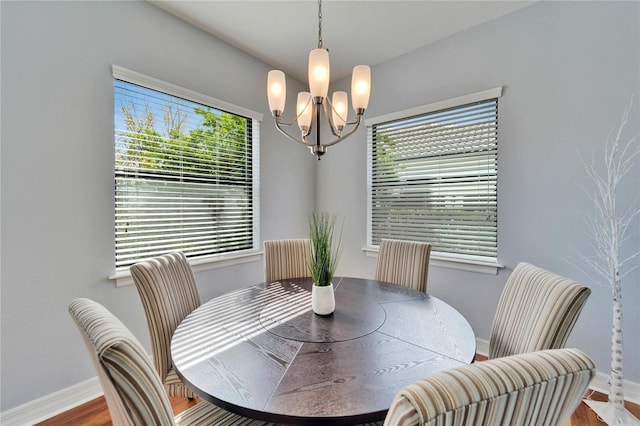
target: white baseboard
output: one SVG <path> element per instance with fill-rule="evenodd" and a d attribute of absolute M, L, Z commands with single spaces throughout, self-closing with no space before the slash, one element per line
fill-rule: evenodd
<path fill-rule="evenodd" d="M 627 380 L 623 380 L 623 391 L 625 399 L 626 400 L 635 404 L 640 404 L 640 384 Z M 609 389 L 609 375 L 600 372 L 596 372 L 596 376 L 591 381 L 589 388 L 603 394 L 608 395 Z M 484 356 L 488 356 L 489 348 L 489 341 L 477 338 L 476 341 L 476 353 Z"/>
<path fill-rule="evenodd" d="M 488 357 L 489 349 L 489 342 L 488 340 L 476 338 L 476 353 L 483 356 Z"/>
<path fill-rule="evenodd" d="M 103 395 L 99 380 L 95 377 L 88 380 L 9 410 L 0 414 L 0 426 L 27 426 L 43 421 L 63 412 Z M 626 400 L 636 404 L 640 404 L 640 384 L 626 380 L 623 381 L 623 391 Z M 597 372 L 589 387 L 604 394 L 608 394 L 608 374 Z M 483 339 L 476 339 L 476 352 L 484 356 L 488 356 L 489 342 Z"/>
<path fill-rule="evenodd" d="M 38 399 L 6 411 L 0 414 L 0 425 L 5 426 L 26 426 L 38 423 L 103 395 L 103 392 L 97 376 L 93 378 L 45 396 Z"/>
<path fill-rule="evenodd" d="M 624 399 L 635 404 L 640 404 L 640 384 L 627 380 L 623 380 L 623 389 Z M 596 372 L 596 376 L 592 380 L 589 387 L 593 390 L 607 395 L 609 391 L 609 375 L 600 372 Z"/>

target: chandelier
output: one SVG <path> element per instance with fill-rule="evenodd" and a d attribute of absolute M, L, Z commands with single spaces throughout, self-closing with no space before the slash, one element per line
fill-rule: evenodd
<path fill-rule="evenodd" d="M 278 130 L 288 138 L 309 147 L 312 154 L 316 156 L 318 160 L 324 155 L 328 147 L 334 145 L 352 134 L 359 126 L 363 115 L 368 105 L 371 84 L 370 67 L 365 65 L 359 65 L 353 68 L 351 87 L 352 103 L 356 116 L 354 121 L 348 122 L 348 94 L 342 90 L 334 92 L 330 101 L 328 95 L 330 76 L 329 51 L 322 46 L 322 0 L 318 0 L 318 46 L 310 52 L 308 66 L 309 92 L 302 92 L 298 93 L 295 119 L 288 123 L 282 121 L 282 114 L 284 110 L 286 97 L 286 87 L 285 74 L 279 70 L 273 70 L 268 73 L 267 90 L 269 107 L 275 119 L 275 124 Z M 326 143 L 321 140 L 321 114 L 322 112 L 334 138 Z M 296 120 L 300 131 L 300 137 L 293 136 L 285 130 L 283 126 L 291 126 Z M 315 132 L 315 138 L 309 136 Z"/>

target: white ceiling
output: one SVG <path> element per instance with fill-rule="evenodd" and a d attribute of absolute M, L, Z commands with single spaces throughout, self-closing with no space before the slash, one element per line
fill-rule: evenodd
<path fill-rule="evenodd" d="M 399 0 L 367 1 L 325 0 L 322 4 L 322 20 L 323 46 L 330 51 L 332 81 L 350 75 L 353 65 L 364 64 L 372 66 L 433 42 L 530 5 L 535 1 L 403 1 Z M 308 52 L 317 46 L 318 36 L 318 3 L 314 0 L 282 1 L 254 1 L 148 0 L 156 6 L 215 36 L 306 83 Z"/>

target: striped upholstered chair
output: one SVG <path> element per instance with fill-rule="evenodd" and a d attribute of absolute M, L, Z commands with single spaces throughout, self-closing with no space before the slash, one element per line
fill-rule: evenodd
<path fill-rule="evenodd" d="M 265 260 L 265 282 L 272 282 L 285 279 L 310 276 L 308 266 L 310 259 L 310 239 L 285 239 L 283 240 L 268 240 L 264 241 Z"/>
<path fill-rule="evenodd" d="M 201 304 L 200 298 L 193 273 L 184 254 L 179 252 L 175 252 L 137 263 L 130 267 L 132 277 L 141 299 L 146 317 L 151 340 L 154 365 L 164 385 L 167 395 L 172 396 L 194 398 L 193 392 L 187 388 L 177 375 L 171 359 L 170 350 L 171 339 L 177 327 L 184 318 Z"/>
<path fill-rule="evenodd" d="M 437 373 L 411 384 L 400 391 L 393 402 L 384 422 L 388 426 L 421 425 L 437 426 L 442 425 L 475 425 L 562 426 L 566 423 L 582 399 L 595 372 L 595 365 L 589 357 L 577 349 L 555 349 L 511 356 L 472 364 Z"/>
<path fill-rule="evenodd" d="M 489 359 L 548 349 L 555 349 L 564 347 L 568 337 L 587 299 L 591 292 L 589 288 L 533 265 L 523 262 L 518 264 L 510 276 L 501 295 L 493 322 L 489 346 Z"/>
<path fill-rule="evenodd" d="M 382 239 L 380 245 L 377 260 L 375 279 L 412 288 L 419 291 L 426 292 L 429 261 L 430 260 L 431 244 L 422 242 L 409 241 L 389 239 Z"/>
<path fill-rule="evenodd" d="M 170 403 L 162 384 L 148 356 L 138 341 L 122 322 L 100 304 L 88 299 L 76 299 L 69 305 L 69 312 L 80 330 L 98 374 L 112 419 L 113 425 L 265 425 L 265 423 L 239 416 L 207 402 L 201 402 L 174 417 Z"/>

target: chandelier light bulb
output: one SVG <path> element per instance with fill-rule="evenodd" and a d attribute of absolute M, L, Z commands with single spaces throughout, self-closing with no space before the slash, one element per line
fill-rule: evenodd
<path fill-rule="evenodd" d="M 314 98 L 326 98 L 328 92 L 330 76 L 330 68 L 329 55 L 327 50 L 322 48 L 312 49 L 309 55 L 308 71 L 309 85 L 311 96 Z"/>
<path fill-rule="evenodd" d="M 299 92 L 297 99 L 297 119 L 298 125 L 301 131 L 306 132 L 309 128 L 312 120 L 313 112 L 313 106 L 311 100 L 311 94 L 308 92 Z"/>
<path fill-rule="evenodd" d="M 348 96 L 346 92 L 342 91 L 338 91 L 333 93 L 332 102 L 332 116 L 333 122 L 336 127 L 340 129 L 345 126 L 348 112 Z"/>
<path fill-rule="evenodd" d="M 369 101 L 371 84 L 371 76 L 370 67 L 365 65 L 359 65 L 353 68 L 352 79 L 351 92 L 353 107 L 356 112 L 360 109 L 362 110 L 366 110 Z"/>
<path fill-rule="evenodd" d="M 320 66 L 316 66 L 313 70 L 313 74 L 315 82 L 316 81 L 323 81 L 327 80 L 326 75 L 327 75 L 327 71 L 324 67 Z"/>
<path fill-rule="evenodd" d="M 286 97 L 286 87 L 285 74 L 279 70 L 273 70 L 268 73 L 268 79 L 267 83 L 268 91 L 268 100 L 270 111 L 282 113 L 284 109 Z"/>

